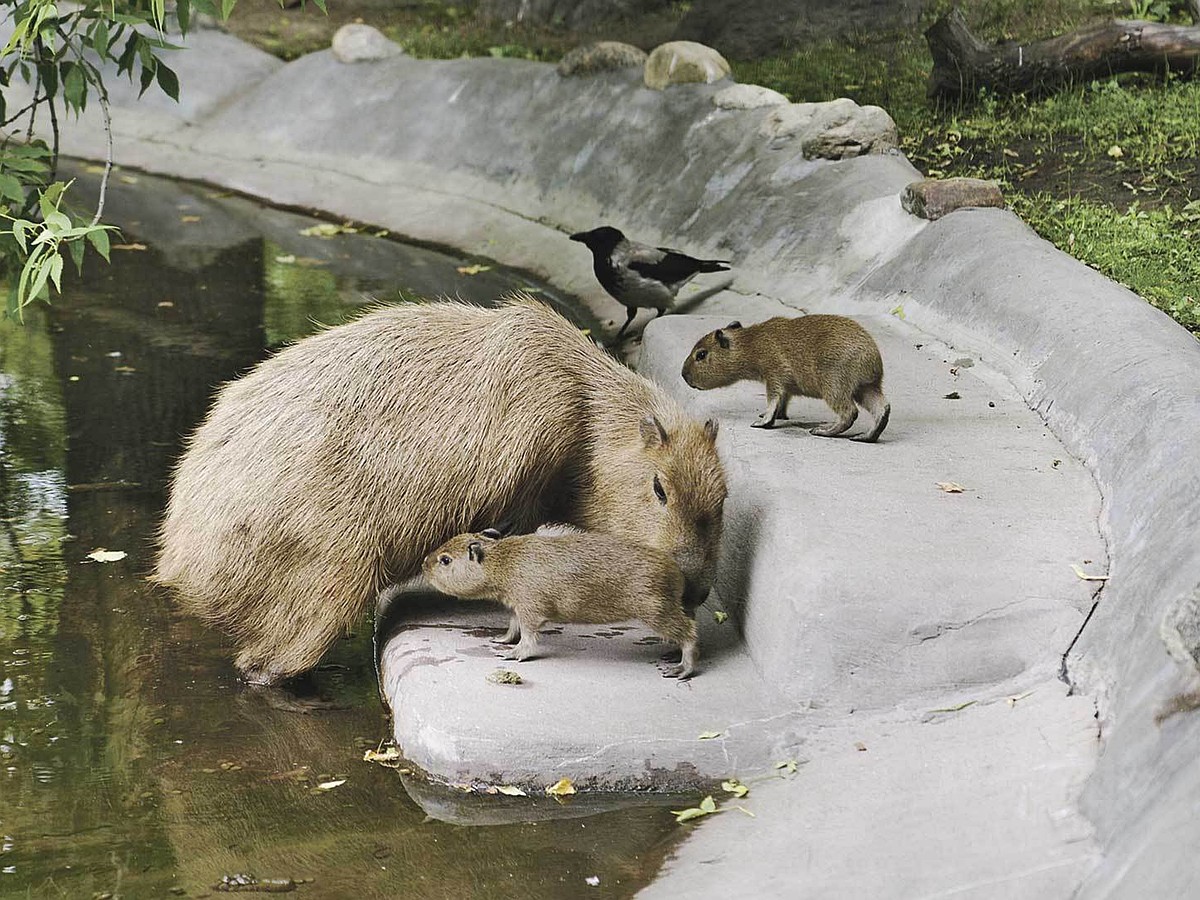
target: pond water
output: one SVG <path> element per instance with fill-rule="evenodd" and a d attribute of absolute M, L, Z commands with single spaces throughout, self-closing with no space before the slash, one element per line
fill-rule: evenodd
<path fill-rule="evenodd" d="M 303 236 L 316 221 L 195 186 L 119 172 L 110 190 L 106 219 L 123 226 L 110 266 L 90 264 L 52 308 L 31 311 L 24 326 L 0 321 L 0 868 L 0 897 L 207 897 L 224 875 L 306 879 L 292 896 L 314 898 L 623 897 L 650 881 L 682 831 L 660 804 L 562 821 L 466 827 L 435 821 L 409 798 L 396 772 L 361 760 L 391 730 L 377 695 L 369 622 L 328 654 L 311 688 L 334 707 L 300 714 L 238 683 L 220 635 L 175 612 L 168 596 L 145 581 L 172 462 L 220 383 L 244 371 L 275 347 L 378 301 L 402 302 L 446 292 L 485 301 L 512 287 L 545 288 L 514 272 L 369 235 Z M 86 557 L 98 548 L 127 553 L 119 562 L 97 563 Z M 94 188 L 95 175 L 80 169 L 82 195 Z M 316 785 L 345 779 L 337 788 L 319 792 Z"/>

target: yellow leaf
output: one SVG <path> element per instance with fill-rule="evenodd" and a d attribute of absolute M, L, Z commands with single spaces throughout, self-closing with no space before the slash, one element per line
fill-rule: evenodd
<path fill-rule="evenodd" d="M 722 782 L 721 786 L 723 790 L 728 792 L 739 798 L 746 796 L 749 790 L 747 786 L 736 779 L 731 779 Z"/>
<path fill-rule="evenodd" d="M 518 787 L 509 785 L 495 786 L 498 793 L 508 796 L 519 796 L 523 797 L 527 795 L 525 791 Z"/>
<path fill-rule="evenodd" d="M 201 221 L 201 217 L 194 215 L 185 215 L 181 217 L 180 221 L 184 223 L 195 223 Z"/>
<path fill-rule="evenodd" d="M 1110 577 L 1106 574 L 1100 575 L 1087 574 L 1079 565 L 1072 563 L 1071 568 L 1079 579 L 1087 581 L 1106 581 Z"/>
<path fill-rule="evenodd" d="M 320 783 L 316 786 L 316 790 L 324 792 L 335 789 L 345 783 L 347 779 L 338 779 Z"/>
<path fill-rule="evenodd" d="M 292 264 L 297 261 L 297 257 L 293 254 L 287 254 L 285 255 L 279 255 L 275 257 L 275 262 L 281 264 Z"/>
<path fill-rule="evenodd" d="M 127 558 L 127 553 L 123 551 L 111 551 L 101 548 L 99 548 L 88 554 L 87 558 L 96 562 L 103 563 L 114 562 Z"/>
<path fill-rule="evenodd" d="M 1107 149 L 1107 154 L 1110 158 L 1119 159 L 1124 156 L 1124 150 L 1118 145 L 1114 144 Z"/>
<path fill-rule="evenodd" d="M 715 731 L 702 732 L 698 737 L 699 740 L 709 740 L 717 738 L 721 736 L 723 732 Z"/>
<path fill-rule="evenodd" d="M 936 482 L 937 486 L 943 491 L 947 493 L 963 493 L 966 489 L 964 486 L 955 482 Z"/>
<path fill-rule="evenodd" d="M 728 620 L 728 614 L 721 610 L 713 610 L 713 619 L 718 624 L 722 624 Z"/>
<path fill-rule="evenodd" d="M 492 267 L 485 265 L 474 264 L 476 265 L 462 266 L 457 268 L 458 273 L 466 275 L 475 275 L 484 272 L 489 271 Z"/>
<path fill-rule="evenodd" d="M 330 238 L 339 234 L 348 233 L 356 233 L 357 229 L 346 225 L 342 225 L 331 223 L 320 223 L 301 230 L 299 234 L 303 236 L 309 236 L 326 238 Z"/>
<path fill-rule="evenodd" d="M 560 797 L 575 794 L 577 791 L 570 779 L 564 777 L 553 785 L 546 788 L 545 793 L 551 796 Z"/>
<path fill-rule="evenodd" d="M 369 749 L 365 751 L 363 759 L 368 762 L 374 762 L 384 765 L 398 761 L 402 757 L 398 748 L 394 745 L 386 747 L 382 750 L 375 750 Z"/>

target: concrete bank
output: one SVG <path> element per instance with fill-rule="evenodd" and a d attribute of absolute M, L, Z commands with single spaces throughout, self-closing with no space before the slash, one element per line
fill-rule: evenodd
<path fill-rule="evenodd" d="M 612 315 L 619 312 L 593 283 L 588 255 L 563 234 L 609 221 L 640 239 L 734 260 L 737 283 L 698 309 L 749 320 L 796 307 L 858 314 L 882 342 L 894 419 L 878 447 L 820 440 L 794 428 L 764 435 L 747 428 L 761 401 L 751 388 L 698 395 L 678 381 L 678 366 L 695 336 L 725 319 L 664 318 L 648 328 L 640 366 L 701 411 L 718 411 L 732 494 L 719 596 L 730 621 L 705 621 L 705 671 L 688 688 L 657 679 L 653 648 L 636 631 L 569 629 L 545 640 L 552 657 L 524 664 L 528 686 L 501 689 L 482 680 L 495 663 L 474 626 L 500 624 L 499 614 L 421 610 L 428 627 L 404 629 L 385 649 L 385 679 L 405 752 L 444 778 L 541 782 L 564 773 L 594 787 L 667 786 L 732 775 L 755 782 L 745 804 L 757 818 L 725 813 L 702 825 L 647 894 L 665 896 L 1185 896 L 1198 888 L 1199 718 L 1172 699 L 1196 686 L 1200 641 L 1200 475 L 1193 452 L 1200 435 L 1200 345 L 1167 317 L 1039 240 L 1009 212 L 961 211 L 929 224 L 902 211 L 897 195 L 918 173 L 898 154 L 831 161 L 806 159 L 799 139 L 766 126 L 769 110 L 717 108 L 718 83 L 646 90 L 636 69 L 565 80 L 544 64 L 485 60 L 423 62 L 401 57 L 347 66 L 324 51 L 284 66 L 218 32 L 196 32 L 179 66 L 184 102 L 139 104 L 114 89 L 117 161 L 362 220 L 529 270 Z M 66 132 L 67 152 L 96 159 L 105 146 L 97 115 Z M 1070 563 L 1110 575 L 1100 591 L 1074 577 Z M 933 482 L 957 481 L 971 490 L 948 496 Z M 778 778 L 774 763 L 796 759 L 796 775 Z M 797 412 L 809 421 L 828 414 L 816 403 Z"/>

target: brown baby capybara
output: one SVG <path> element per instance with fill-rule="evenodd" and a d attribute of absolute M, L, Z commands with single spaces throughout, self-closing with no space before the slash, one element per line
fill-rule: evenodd
<path fill-rule="evenodd" d="M 545 623 L 608 624 L 638 619 L 682 649 L 681 663 L 666 670 L 663 675 L 688 679 L 694 674 L 698 653 L 696 621 L 687 613 L 683 600 L 684 577 L 671 557 L 661 551 L 605 534 L 590 532 L 548 534 L 543 532 L 499 538 L 486 531 L 455 536 L 431 553 L 424 562 L 423 575 L 435 589 L 462 599 L 492 599 L 513 610 L 509 629 L 500 643 L 517 644 L 505 657 L 523 661 L 535 655 L 539 628 Z"/>
<path fill-rule="evenodd" d="M 700 338 L 682 366 L 682 377 L 692 387 L 703 390 L 728 386 L 745 379 L 763 382 L 766 388 L 768 408 L 751 427 L 773 428 L 777 420 L 787 418 L 787 405 L 792 396 L 821 398 L 837 413 L 839 421 L 811 428 L 813 435 L 836 437 L 854 424 L 860 403 L 874 417 L 872 430 L 852 440 L 874 443 L 888 423 L 891 409 L 882 391 L 883 365 L 878 346 L 869 333 L 853 319 L 838 315 L 816 314 L 793 318 L 777 317 L 746 327 L 735 321 Z"/>
<path fill-rule="evenodd" d="M 267 683 L 308 670 L 385 586 L 418 575 L 424 555 L 451 536 L 501 521 L 522 532 L 548 520 L 563 521 L 657 548 L 671 555 L 685 575 L 687 597 L 701 603 L 712 582 L 727 486 L 715 446 L 716 422 L 696 423 L 659 388 L 609 357 L 567 320 L 530 297 L 519 294 L 491 310 L 454 302 L 387 307 L 301 340 L 223 388 L 177 466 L 160 538 L 156 580 L 176 588 L 187 608 L 230 631 L 238 645 L 236 664 L 249 680 Z"/>

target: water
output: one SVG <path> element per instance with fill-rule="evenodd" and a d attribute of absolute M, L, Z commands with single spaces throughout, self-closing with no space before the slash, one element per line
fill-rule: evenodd
<path fill-rule="evenodd" d="M 662 807 L 636 808 L 565 821 L 474 827 L 433 822 L 408 796 L 397 773 L 361 760 L 391 730 L 376 695 L 369 623 L 331 652 L 313 678 L 313 692 L 336 707 L 302 714 L 281 707 L 277 697 L 239 686 L 220 635 L 175 612 L 168 596 L 145 581 L 171 464 L 186 433 L 201 419 L 216 385 L 244 371 L 281 343 L 342 320 L 376 298 L 391 303 L 447 291 L 482 300 L 530 281 L 498 268 L 465 275 L 456 269 L 480 263 L 361 234 L 322 239 L 298 234 L 316 222 L 204 189 L 126 173 L 113 182 L 106 217 L 125 228 L 111 266 L 90 265 L 52 309 L 32 311 L 25 326 L 0 321 L 0 863 L 0 897 L 156 897 L 208 895 L 224 875 L 309 879 L 292 896 L 313 898 L 624 897 L 651 879 L 681 831 Z M 127 553 L 120 562 L 96 563 L 86 557 L 98 548 Z M 346 783 L 325 792 L 315 786 L 342 778 Z M 83 194 L 95 176 L 80 172 Z"/>

